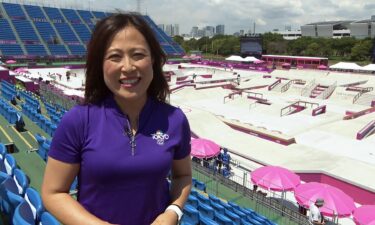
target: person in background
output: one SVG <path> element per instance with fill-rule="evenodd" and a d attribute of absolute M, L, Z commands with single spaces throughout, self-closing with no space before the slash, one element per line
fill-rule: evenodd
<path fill-rule="evenodd" d="M 64 115 L 53 137 L 42 186 L 42 197 L 45 207 L 49 211 L 65 225 L 106 225 L 110 224 L 131 225 L 176 225 L 181 218 L 182 210 L 190 192 L 192 180 L 190 152 L 191 148 L 190 143 L 191 136 L 188 121 L 181 109 L 172 106 L 167 103 L 169 89 L 162 70 L 166 57 L 151 29 L 140 14 L 127 13 L 125 14 L 113 14 L 97 23 L 87 49 L 85 100 L 83 104 L 74 107 Z M 78 186 L 77 201 L 68 195 L 69 189 L 76 176 L 78 176 Z M 171 170 L 170 187 L 166 178 Z"/>
<path fill-rule="evenodd" d="M 312 203 L 309 208 L 310 213 L 309 214 L 309 223 L 312 225 L 320 225 L 325 224 L 324 218 L 321 213 L 319 209 L 320 208 L 324 205 L 324 199 L 318 198 L 317 198 L 315 202 L 316 203 Z"/>

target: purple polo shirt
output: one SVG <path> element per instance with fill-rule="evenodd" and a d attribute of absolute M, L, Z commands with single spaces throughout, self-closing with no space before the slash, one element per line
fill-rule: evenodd
<path fill-rule="evenodd" d="M 110 223 L 125 225 L 149 225 L 157 216 L 163 212 L 170 202 L 170 197 L 166 178 L 171 168 L 172 161 L 182 159 L 190 154 L 190 128 L 186 117 L 180 109 L 153 99 L 149 98 L 140 114 L 138 131 L 135 137 L 135 155 L 131 153 L 130 138 L 123 132 L 128 123 L 127 117 L 120 111 L 112 96 L 97 105 L 86 105 L 76 106 L 65 114 L 54 135 L 49 152 L 49 156 L 57 160 L 68 163 L 80 163 L 78 201 L 90 212 L 96 216 Z"/>

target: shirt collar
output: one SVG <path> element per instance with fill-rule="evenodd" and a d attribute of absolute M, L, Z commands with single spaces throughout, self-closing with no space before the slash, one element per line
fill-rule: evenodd
<path fill-rule="evenodd" d="M 139 118 L 138 130 L 139 130 L 143 127 L 150 116 L 151 115 L 156 102 L 157 101 L 150 97 L 147 97 L 147 100 L 140 113 Z M 117 104 L 114 98 L 113 94 L 110 95 L 104 99 L 104 104 L 106 107 L 108 109 L 117 116 L 127 119 L 127 115 L 122 112 L 120 108 Z"/>

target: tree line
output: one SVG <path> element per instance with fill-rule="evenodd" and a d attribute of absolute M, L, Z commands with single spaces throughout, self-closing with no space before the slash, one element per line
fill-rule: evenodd
<path fill-rule="evenodd" d="M 281 34 L 269 33 L 262 34 L 263 41 L 262 45 L 263 49 L 263 54 L 288 55 L 303 56 L 326 57 L 330 59 L 346 60 L 351 61 L 365 61 L 370 60 L 373 52 L 374 39 L 368 38 L 359 40 L 352 37 L 343 37 L 339 39 L 327 38 L 322 38 L 302 37 L 295 40 L 284 40 Z M 234 54 L 240 54 L 240 38 L 232 35 L 218 35 L 211 38 L 207 37 L 203 37 L 199 39 L 184 40 L 182 36 L 175 36 L 174 40 L 182 46 L 186 52 L 193 50 L 199 50 L 204 53 L 223 56 L 226 56 Z"/>

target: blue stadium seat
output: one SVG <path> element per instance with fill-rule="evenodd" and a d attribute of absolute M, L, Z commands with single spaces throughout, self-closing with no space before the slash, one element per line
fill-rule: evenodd
<path fill-rule="evenodd" d="M 214 202 L 211 202 L 211 205 L 214 210 L 222 214 L 226 213 L 225 212 L 225 208 L 219 204 Z"/>
<path fill-rule="evenodd" d="M 229 210 L 225 210 L 225 215 L 236 225 L 241 225 L 241 218 L 236 214 Z"/>
<path fill-rule="evenodd" d="M 24 5 L 24 7 L 26 11 L 30 18 L 37 19 L 41 19 L 46 20 L 46 18 L 43 13 L 41 8 L 39 6 L 31 5 Z"/>
<path fill-rule="evenodd" d="M 182 224 L 191 225 L 197 225 L 199 222 L 199 213 L 195 207 L 189 204 L 185 204 L 185 206 L 183 210 L 184 212 L 184 214 L 182 218 Z"/>
<path fill-rule="evenodd" d="M 197 197 L 198 201 L 205 204 L 210 205 L 211 204 L 211 200 L 205 196 L 201 194 L 198 194 Z"/>
<path fill-rule="evenodd" d="M 33 217 L 32 211 L 29 205 L 26 201 L 23 201 L 16 207 L 13 218 L 12 217 L 13 225 L 35 225 L 35 221 Z"/>
<path fill-rule="evenodd" d="M 18 190 L 18 194 L 22 196 L 24 196 L 25 192 L 29 185 L 29 182 L 27 177 L 25 173 L 20 169 L 15 169 L 14 172 L 13 178 L 17 186 Z"/>
<path fill-rule="evenodd" d="M 60 224 L 55 217 L 53 217 L 50 213 L 45 211 L 45 212 L 42 213 L 41 218 L 39 225 L 60 225 Z"/>
<path fill-rule="evenodd" d="M 210 200 L 213 202 L 220 204 L 221 202 L 221 200 L 217 197 L 211 194 L 208 195 Z"/>
<path fill-rule="evenodd" d="M 4 166 L 5 170 L 1 172 L 4 172 L 11 176 L 14 174 L 14 170 L 16 169 L 17 165 L 15 158 L 10 154 L 6 154 L 4 160 Z"/>
<path fill-rule="evenodd" d="M 2 162 L 3 158 L 4 160 L 5 154 L 7 154 L 6 146 L 2 143 L 0 143 L 0 159 Z"/>
<path fill-rule="evenodd" d="M 15 209 L 24 199 L 18 193 L 18 189 L 12 177 L 8 177 L 1 183 L 0 188 L 0 196 L 2 201 L 2 205 L 1 209 L 7 214 L 11 217 L 12 217 Z"/>
<path fill-rule="evenodd" d="M 191 194 L 188 196 L 187 203 L 189 204 L 196 208 L 198 207 L 198 201 L 197 197 L 196 197 Z"/>
<path fill-rule="evenodd" d="M 234 225 L 234 223 L 226 216 L 218 212 L 215 212 L 215 215 L 214 220 L 218 223 L 222 225 Z"/>
<path fill-rule="evenodd" d="M 31 210 L 32 208 L 33 218 L 36 220 L 34 221 L 39 221 L 41 218 L 42 213 L 44 210 L 40 194 L 34 189 L 30 187 L 28 189 L 27 187 L 26 193 L 24 198 L 30 206 Z"/>
<path fill-rule="evenodd" d="M 76 10 L 70 9 L 62 8 L 60 9 L 63 14 L 66 18 L 67 20 L 73 24 L 74 23 L 82 23 L 81 19 L 80 18 L 76 12 Z"/>
<path fill-rule="evenodd" d="M 199 190 L 206 192 L 206 187 L 205 183 L 197 180 L 195 183 L 195 187 Z"/>
<path fill-rule="evenodd" d="M 2 2 L 3 6 L 6 12 L 10 18 L 25 19 L 26 17 L 22 10 L 21 5 L 17 4 Z"/>
<path fill-rule="evenodd" d="M 220 224 L 211 219 L 206 217 L 202 217 L 204 218 L 200 218 L 200 225 L 218 225 Z"/>
<path fill-rule="evenodd" d="M 198 204 L 198 208 L 197 208 L 199 212 L 200 217 L 207 217 L 211 219 L 215 218 L 214 217 L 214 213 L 215 213 L 213 208 L 210 206 L 206 204 L 199 202 Z"/>

